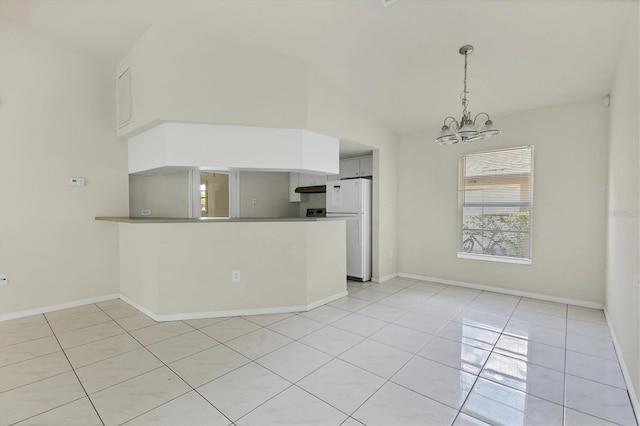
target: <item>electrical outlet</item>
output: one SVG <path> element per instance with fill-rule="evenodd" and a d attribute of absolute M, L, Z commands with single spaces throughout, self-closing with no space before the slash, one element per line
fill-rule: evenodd
<path fill-rule="evenodd" d="M 3 274 L 5 273 L 1 274 L 0 275 L 0 286 L 7 285 L 8 285 L 9 281 L 8 280 L 8 274 Z"/>
<path fill-rule="evenodd" d="M 232 270 L 232 282 L 240 282 L 240 270 Z"/>
<path fill-rule="evenodd" d="M 390 255 L 390 258 L 393 258 L 394 256 L 394 252 L 392 248 L 390 251 L 389 257 Z"/>
<path fill-rule="evenodd" d="M 252 205 L 256 205 L 257 203 L 257 199 L 256 197 L 252 197 L 251 202 Z"/>
<path fill-rule="evenodd" d="M 149 209 L 142 209 L 140 214 L 142 215 L 140 216 L 150 216 L 151 214 L 151 210 Z"/>
<path fill-rule="evenodd" d="M 85 179 L 81 177 L 70 177 L 69 180 L 69 185 L 72 186 L 84 186 L 85 184 Z"/>

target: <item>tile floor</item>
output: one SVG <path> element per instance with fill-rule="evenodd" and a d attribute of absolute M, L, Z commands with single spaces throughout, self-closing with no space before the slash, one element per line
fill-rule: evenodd
<path fill-rule="evenodd" d="M 157 323 L 118 299 L 0 323 L 0 424 L 41 425 L 314 425 L 470 425 L 501 424 L 580 425 L 637 424 L 606 322 L 602 311 L 412 280 L 396 279 L 380 284 L 349 282 L 349 296 L 308 312 Z"/>

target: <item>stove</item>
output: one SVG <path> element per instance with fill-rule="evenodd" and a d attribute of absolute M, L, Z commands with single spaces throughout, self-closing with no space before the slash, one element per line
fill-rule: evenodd
<path fill-rule="evenodd" d="M 306 216 L 309 217 L 326 217 L 326 209 L 324 208 L 308 208 L 306 212 Z"/>

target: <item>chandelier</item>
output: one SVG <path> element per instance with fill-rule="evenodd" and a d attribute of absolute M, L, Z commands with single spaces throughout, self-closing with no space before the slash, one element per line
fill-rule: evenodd
<path fill-rule="evenodd" d="M 464 87 L 461 98 L 463 109 L 460 121 L 451 116 L 445 118 L 443 126 L 439 135 L 435 140 L 442 145 L 452 145 L 461 141 L 466 144 L 480 141 L 488 137 L 500 134 L 500 130 L 496 129 L 488 114 L 483 112 L 476 115 L 472 121 L 471 114 L 467 109 L 468 104 L 467 95 L 467 56 L 473 52 L 473 46 L 469 45 L 465 45 L 459 49 L 459 53 L 464 56 L 465 60 L 464 67 Z M 486 120 L 481 130 L 478 130 L 477 121 L 479 116 L 486 116 Z"/>

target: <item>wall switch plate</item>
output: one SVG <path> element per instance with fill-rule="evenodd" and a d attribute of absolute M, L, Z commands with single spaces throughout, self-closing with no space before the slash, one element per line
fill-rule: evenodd
<path fill-rule="evenodd" d="M 9 281 L 8 280 L 8 274 L 0 274 L 0 286 L 7 285 L 8 285 Z"/>
<path fill-rule="evenodd" d="M 70 177 L 69 180 L 69 185 L 72 186 L 85 186 L 85 179 L 81 177 Z"/>
<path fill-rule="evenodd" d="M 238 270 L 232 270 L 232 282 L 240 282 L 240 271 Z"/>
<path fill-rule="evenodd" d="M 142 209 L 140 213 L 142 217 L 143 216 L 150 216 L 151 214 L 151 210 L 149 209 Z"/>

